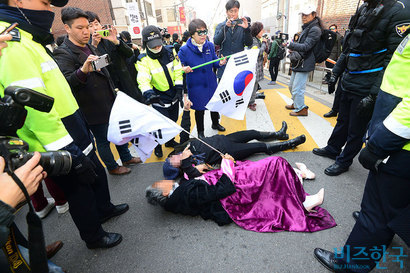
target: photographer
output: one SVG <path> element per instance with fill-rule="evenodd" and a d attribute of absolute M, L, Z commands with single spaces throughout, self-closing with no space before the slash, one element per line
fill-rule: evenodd
<path fill-rule="evenodd" d="M 50 31 L 55 14 L 51 10 L 51 4 L 58 7 L 64 6 L 68 1 L 64 0 L 45 1 L 41 0 L 0 0 L 0 31 L 15 22 L 19 23 L 14 36 L 15 40 L 9 43 L 7 48 L 3 49 L 3 55 L 0 59 L 0 87 L 19 86 L 29 88 L 54 98 L 54 104 L 49 112 L 43 112 L 28 108 L 24 125 L 17 131 L 17 135 L 28 142 L 30 151 L 49 151 L 66 150 L 71 154 L 72 162 L 72 167 L 68 175 L 57 176 L 53 179 L 62 189 L 68 201 L 72 218 L 88 248 L 106 248 L 115 246 L 121 242 L 122 236 L 117 233 L 106 233 L 100 224 L 111 218 L 126 212 L 128 208 L 127 203 L 115 206 L 111 203 L 106 173 L 97 156 L 93 144 L 93 139 L 67 82 L 49 52 L 45 46 L 53 42 L 53 37 Z M 1 96 L 3 90 L 0 88 Z"/>
<path fill-rule="evenodd" d="M 106 67 L 112 79 L 114 86 L 139 102 L 143 102 L 142 94 L 136 83 L 136 77 L 132 77 L 127 66 L 127 59 L 133 56 L 133 49 L 123 41 L 117 38 L 117 32 L 116 28 L 110 25 L 106 25 L 102 26 L 99 16 L 95 13 L 90 11 L 86 11 L 88 18 L 91 37 L 89 43 L 97 49 L 101 55 L 108 54 L 111 60 L 111 64 Z M 99 32 L 102 30 L 108 30 L 108 36 L 102 36 Z"/>
<path fill-rule="evenodd" d="M 215 45 L 220 46 L 220 56 L 226 56 L 243 51 L 246 46 L 250 46 L 254 43 L 251 34 L 250 27 L 247 19 L 244 16 L 240 19 L 238 18 L 240 5 L 239 1 L 234 0 L 230 0 L 225 4 L 227 19 L 223 22 L 218 25 L 215 30 L 214 43 Z M 217 72 L 217 76 L 220 80 L 222 77 L 225 67 L 224 65 L 223 67 L 219 68 Z"/>
<path fill-rule="evenodd" d="M 54 55 L 60 68 L 67 80 L 83 114 L 96 140 L 97 148 L 100 156 L 107 168 L 109 173 L 113 175 L 122 175 L 130 173 L 131 169 L 125 166 L 132 165 L 142 162 L 139 158 L 132 157 L 128 148 L 128 144 L 120 145 L 116 145 L 120 157 L 124 166 L 119 166 L 115 160 L 110 148 L 110 143 L 107 139 L 108 122 L 112 106 L 114 102 L 115 96 L 114 86 L 107 68 L 103 67 L 100 71 L 93 71 L 92 62 L 98 60 L 99 53 L 97 49 L 88 43 L 90 32 L 87 24 L 89 21 L 87 14 L 79 8 L 67 7 L 62 10 L 62 20 L 68 36 L 60 47 L 54 51 Z"/>

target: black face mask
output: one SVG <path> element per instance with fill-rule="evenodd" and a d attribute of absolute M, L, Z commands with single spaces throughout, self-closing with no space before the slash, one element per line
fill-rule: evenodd
<path fill-rule="evenodd" d="M 44 31 L 50 32 L 55 15 L 53 12 L 46 10 L 33 10 L 21 8 L 13 7 L 6 5 L 0 5 L 0 9 L 5 9 L 8 15 L 32 25 L 41 29 Z"/>
<path fill-rule="evenodd" d="M 11 23 L 18 22 L 19 24 L 18 28 L 22 29 L 32 34 L 35 41 L 45 45 L 52 43 L 55 40 L 50 32 L 51 28 L 54 18 L 55 14 L 50 11 L 41 11 L 25 9 L 21 9 L 16 7 L 12 7 L 4 4 L 0 4 L 0 21 L 5 21 Z"/>

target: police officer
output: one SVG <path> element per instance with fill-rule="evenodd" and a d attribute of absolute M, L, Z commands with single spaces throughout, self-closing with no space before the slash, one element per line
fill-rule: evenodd
<path fill-rule="evenodd" d="M 0 95 L 4 94 L 4 88 L 8 86 L 19 86 L 33 89 L 39 92 L 50 96 L 55 99 L 53 107 L 49 113 L 40 112 L 27 107 L 28 114 L 23 127 L 16 132 L 19 137 L 29 143 L 30 151 L 48 151 L 65 150 L 69 151 L 72 157 L 72 169 L 68 175 L 55 177 L 54 180 L 63 191 L 69 203 L 71 216 L 88 248 L 106 248 L 115 246 L 121 242 L 122 236 L 117 233 L 108 233 L 102 229 L 101 223 L 128 210 L 128 204 L 123 204 L 115 206 L 111 203 L 106 173 L 96 155 L 92 137 L 82 116 L 68 84 L 48 50 L 45 46 L 53 42 L 53 37 L 50 31 L 54 17 L 50 4 L 62 8 L 69 0 L 9 0 L 0 2 L 0 31 L 17 21 L 20 25 L 11 32 L 13 39 L 3 51 L 3 55 L 0 59 Z"/>
<path fill-rule="evenodd" d="M 410 69 L 410 35 L 406 36 L 395 52 L 391 61 L 386 70 L 376 103 L 373 116 L 369 126 L 367 146 L 360 152 L 359 161 L 366 169 L 370 170 L 366 184 L 361 206 L 361 211 L 354 227 L 343 249 L 343 259 L 335 260 L 334 253 L 321 249 L 315 249 L 315 257 L 330 270 L 337 268 L 350 268 L 350 272 L 367 272 L 376 266 L 377 262 L 386 255 L 385 248 L 389 246 L 395 234 L 399 235 L 409 247 L 410 245 L 410 173 L 408 169 L 410 160 L 410 91 L 408 83 L 408 73 Z M 347 260 L 355 257 L 354 263 Z M 378 254 L 373 254 L 376 248 Z"/>
<path fill-rule="evenodd" d="M 143 93 L 144 98 L 149 101 L 154 97 L 159 95 L 160 101 L 152 104 L 156 110 L 165 116 L 176 122 L 178 118 L 179 110 L 179 106 L 178 102 L 182 104 L 183 80 L 181 63 L 174 53 L 173 48 L 168 46 L 163 46 L 160 30 L 156 26 L 150 25 L 143 29 L 142 33 L 143 41 L 143 48 L 146 49 L 146 54 L 141 54 L 137 63 L 138 74 L 137 79 L 140 89 Z M 154 152 L 157 157 L 163 157 L 161 145 L 157 145 Z M 173 138 L 164 145 L 167 147 L 173 147 L 177 144 Z"/>
<path fill-rule="evenodd" d="M 343 52 L 332 71 L 332 75 L 329 81 L 329 92 L 334 91 L 336 81 L 340 76 L 340 83 L 341 93 L 339 114 L 336 125 L 329 139 L 326 147 L 313 149 L 314 154 L 335 159 L 335 163 L 324 170 L 326 175 L 335 176 L 347 171 L 352 163 L 354 158 L 362 148 L 364 135 L 373 110 L 375 98 L 379 90 L 385 68 L 389 62 L 393 53 L 403 38 L 403 33 L 399 31 L 400 27 L 409 23 L 410 13 L 410 0 L 365 0 L 350 21 L 349 28 L 344 40 Z"/>

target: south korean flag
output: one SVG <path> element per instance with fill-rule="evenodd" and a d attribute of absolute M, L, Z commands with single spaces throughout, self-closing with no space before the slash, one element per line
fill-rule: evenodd
<path fill-rule="evenodd" d="M 154 109 L 139 102 L 133 99 L 122 92 L 118 92 L 110 115 L 107 139 L 117 145 L 121 145 L 130 142 L 134 145 L 142 161 L 145 162 L 150 156 L 155 147 L 159 144 L 163 144 L 170 140 L 181 132 L 182 128 L 176 123 L 164 116 Z"/>
<path fill-rule="evenodd" d="M 257 58 L 259 53 L 259 49 L 253 49 L 247 50 L 235 54 L 230 57 L 221 80 L 213 96 L 206 106 L 207 110 L 218 112 L 228 117 L 239 120 L 243 120 L 245 115 L 246 109 L 253 91 L 256 75 L 256 70 Z"/>

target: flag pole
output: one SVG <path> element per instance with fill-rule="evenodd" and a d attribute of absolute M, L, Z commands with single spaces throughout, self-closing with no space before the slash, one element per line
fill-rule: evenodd
<path fill-rule="evenodd" d="M 224 154 L 212 146 L 200 139 L 201 138 L 196 137 L 186 130 L 179 125 L 175 122 L 171 120 L 165 116 L 161 114 L 157 116 L 159 116 L 169 123 L 173 125 L 175 127 L 177 127 L 186 133 L 199 141 L 210 148 L 211 149 L 218 153 L 222 158 L 224 155 Z M 149 111 L 153 111 L 152 109 L 153 109 L 152 107 L 148 107 Z M 157 112 L 155 109 L 154 111 Z M 156 114 L 160 113 L 158 112 L 159 113 L 154 113 Z"/>
<path fill-rule="evenodd" d="M 220 61 L 226 58 L 230 58 L 233 54 L 231 55 L 217 59 L 201 64 L 191 68 L 192 70 L 208 65 L 218 61 Z M 184 71 L 183 72 L 184 74 Z"/>

